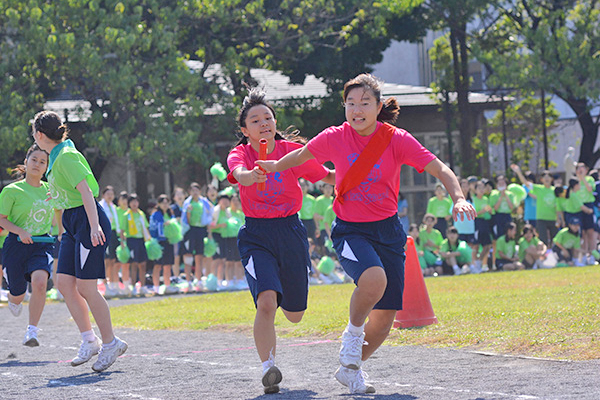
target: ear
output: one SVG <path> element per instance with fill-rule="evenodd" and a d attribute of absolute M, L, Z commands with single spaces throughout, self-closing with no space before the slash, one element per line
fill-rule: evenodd
<path fill-rule="evenodd" d="M 247 128 L 243 127 L 240 128 L 243 135 L 247 137 L 249 137 L 249 136 Z"/>

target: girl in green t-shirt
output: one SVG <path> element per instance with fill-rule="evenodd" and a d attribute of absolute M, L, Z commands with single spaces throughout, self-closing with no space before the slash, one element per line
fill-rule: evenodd
<path fill-rule="evenodd" d="M 0 227 L 9 232 L 3 247 L 3 262 L 9 287 L 8 302 L 9 309 L 14 316 L 18 316 L 22 310 L 22 303 L 25 297 L 28 283 L 31 282 L 31 295 L 29 303 L 29 322 L 23 344 L 30 347 L 39 346 L 38 337 L 38 326 L 45 304 L 47 283 L 52 271 L 54 244 L 46 242 L 35 242 L 41 238 L 52 239 L 49 234 L 54 213 L 52 205 L 47 201 L 48 183 L 41 181 L 48 165 L 48 154 L 35 144 L 28 150 L 24 164 L 14 169 L 14 175 L 24 178 L 5 186 L 0 195 Z"/>
<path fill-rule="evenodd" d="M 595 182 L 594 178 L 588 175 L 589 171 L 589 167 L 584 163 L 577 163 L 576 172 L 577 178 L 580 182 L 580 189 L 575 193 L 580 199 L 586 209 L 582 209 L 581 220 L 582 252 L 583 259 L 587 264 L 594 265 L 596 260 L 592 254 L 593 251 L 597 251 L 598 240 L 597 239 L 597 234 L 594 228 L 596 224 L 594 220 L 594 215 L 593 211 L 595 199 L 594 192 L 595 186 Z"/>
<path fill-rule="evenodd" d="M 67 139 L 67 128 L 56 113 L 49 111 L 42 111 L 35 116 L 33 124 L 33 136 L 39 147 L 50 154 L 48 171 L 49 193 L 55 207 L 64 209 L 62 221 L 65 232 L 62 237 L 57 276 L 57 286 L 64 298 L 69 310 L 81 333 L 82 341 L 78 354 L 71 362 L 72 366 L 82 365 L 98 353 L 98 358 L 91 368 L 98 373 L 108 368 L 127 350 L 127 344 L 114 335 L 108 304 L 98 289 L 97 280 L 105 278 L 104 254 L 111 231 L 110 222 L 101 207 L 94 199 L 99 193 L 98 184 L 87 161 L 75 147 L 73 142 Z M 88 312 L 91 311 L 102 336 L 102 341 L 94 334 Z"/>
<path fill-rule="evenodd" d="M 423 218 L 423 226 L 419 232 L 420 242 L 424 252 L 424 256 L 427 267 L 437 269 L 435 268 L 442 265 L 442 261 L 439 256 L 439 252 L 442 241 L 444 240 L 441 234 L 434 226 L 436 223 L 436 218 L 431 214 L 426 214 Z"/>
<path fill-rule="evenodd" d="M 302 190 L 303 196 L 302 207 L 299 213 L 302 222 L 307 230 L 307 235 L 314 240 L 316 239 L 316 230 L 317 226 L 314 219 L 315 209 L 315 204 L 316 200 L 315 197 L 308 193 L 309 187 L 308 183 L 304 178 L 300 178 L 299 183 Z"/>
<path fill-rule="evenodd" d="M 438 183 L 435 187 L 434 196 L 429 199 L 428 202 L 426 212 L 434 215 L 438 219 L 434 227 L 443 234 L 441 235 L 445 238 L 447 227 L 448 229 L 448 224 L 451 220 L 451 212 L 453 204 L 442 185 Z"/>
<path fill-rule="evenodd" d="M 547 249 L 546 245 L 535 235 L 535 230 L 533 226 L 527 223 L 523 228 L 521 237 L 518 242 L 518 246 L 519 248 L 518 253 L 520 261 L 525 265 L 526 269 L 536 269 L 540 268 L 544 255 Z"/>
<path fill-rule="evenodd" d="M 428 266 L 425 258 L 425 254 L 422 243 L 420 239 L 420 233 L 419 228 L 417 224 L 413 223 L 409 225 L 408 234 L 413 238 L 423 276 L 427 276 L 442 275 L 442 267 L 438 266 L 435 268 Z"/>
<path fill-rule="evenodd" d="M 498 238 L 496 245 L 496 264 L 497 270 L 511 271 L 516 270 L 522 270 L 526 268 L 519 260 L 518 254 L 516 250 L 516 239 L 517 227 L 514 222 L 510 222 L 507 227 L 505 235 Z"/>

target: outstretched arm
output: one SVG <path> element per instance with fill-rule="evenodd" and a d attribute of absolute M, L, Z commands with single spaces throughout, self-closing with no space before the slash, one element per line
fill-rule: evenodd
<path fill-rule="evenodd" d="M 276 161 L 272 160 L 265 160 L 267 161 L 258 160 L 256 161 L 257 165 L 263 168 L 269 172 L 278 172 L 286 170 L 293 167 L 299 166 L 312 159 L 315 158 L 306 146 L 305 146 L 289 153 L 280 159 Z"/>
<path fill-rule="evenodd" d="M 463 221 L 465 215 L 469 221 L 475 219 L 476 215 L 475 209 L 471 204 L 467 202 L 463 194 L 458 181 L 453 171 L 438 159 L 436 158 L 425 167 L 425 171 L 437 178 L 442 182 L 454 203 L 452 214 L 454 221 L 458 220 L 459 215 Z"/>

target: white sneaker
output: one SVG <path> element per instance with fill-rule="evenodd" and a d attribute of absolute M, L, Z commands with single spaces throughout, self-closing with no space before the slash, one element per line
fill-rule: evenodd
<path fill-rule="evenodd" d="M 482 265 L 481 270 L 481 272 L 489 272 L 489 268 L 487 264 L 483 264 L 485 265 Z"/>
<path fill-rule="evenodd" d="M 117 297 L 118 293 L 116 290 L 111 288 L 107 287 L 105 291 L 104 296 L 106 298 L 112 298 Z"/>
<path fill-rule="evenodd" d="M 97 372 L 103 371 L 110 367 L 115 361 L 118 357 L 124 354 L 128 347 L 127 343 L 121 340 L 115 336 L 115 342 L 112 346 L 108 347 L 103 344 L 99 352 L 97 361 L 93 364 L 92 369 Z"/>
<path fill-rule="evenodd" d="M 94 341 L 82 341 L 77 355 L 71 362 L 71 366 L 77 366 L 82 364 L 88 361 L 95 355 L 99 353 L 101 346 L 101 340 L 96 336 Z"/>
<path fill-rule="evenodd" d="M 280 371 L 277 367 L 273 365 L 269 369 L 264 372 L 262 379 L 262 383 L 264 387 L 264 393 L 267 394 L 279 393 L 279 384 L 282 380 L 282 375 Z"/>
<path fill-rule="evenodd" d="M 37 338 L 37 334 L 39 329 L 40 328 L 34 327 L 27 329 L 23 342 L 23 345 L 30 347 L 34 347 L 39 346 L 39 342 Z"/>
<path fill-rule="evenodd" d="M 461 275 L 461 270 L 459 266 L 457 265 L 455 265 L 451 268 L 453 268 L 454 274 L 454 275 L 459 276 L 457 275 Z"/>
<path fill-rule="evenodd" d="M 596 261 L 593 255 L 590 254 L 588 257 L 587 262 L 588 265 L 595 265 Z"/>
<path fill-rule="evenodd" d="M 174 294 L 179 293 L 179 289 L 176 285 L 172 284 L 172 285 L 167 286 L 166 285 L 164 294 Z"/>
<path fill-rule="evenodd" d="M 9 301 L 8 302 L 8 307 L 13 316 L 17 317 L 21 314 L 22 310 L 22 303 L 18 304 L 13 303 Z"/>
<path fill-rule="evenodd" d="M 366 383 L 365 380 L 368 376 L 365 372 L 360 369 L 356 370 L 340 366 L 335 373 L 335 377 L 338 382 L 345 386 L 349 388 L 351 394 L 366 394 L 375 393 L 375 389 L 373 385 Z"/>
<path fill-rule="evenodd" d="M 342 342 L 340 350 L 339 359 L 342 366 L 355 370 L 361 369 L 362 361 L 362 346 L 367 343 L 364 340 L 365 334 L 364 332 L 358 336 L 353 335 L 348 330 L 344 330 L 342 337 Z"/>

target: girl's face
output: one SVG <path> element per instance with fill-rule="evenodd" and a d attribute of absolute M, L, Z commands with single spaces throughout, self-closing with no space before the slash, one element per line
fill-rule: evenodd
<path fill-rule="evenodd" d="M 345 101 L 345 116 L 350 125 L 354 129 L 362 136 L 367 136 L 371 134 L 375 131 L 378 116 L 383 104 L 375 97 L 373 92 L 366 88 L 358 87 L 349 91 Z"/>
<path fill-rule="evenodd" d="M 26 175 L 34 178 L 41 179 L 46 171 L 48 164 L 48 156 L 46 152 L 37 150 L 38 151 L 33 151 L 25 161 L 26 171 Z"/>
<path fill-rule="evenodd" d="M 511 228 L 513 229 L 507 229 L 506 234 L 506 236 L 510 239 L 514 239 L 516 235 L 516 228 Z"/>
<path fill-rule="evenodd" d="M 118 201 L 118 204 L 120 208 L 124 209 L 128 208 L 127 198 L 123 197 L 120 197 Z"/>
<path fill-rule="evenodd" d="M 183 191 L 184 190 L 177 190 L 174 194 L 174 198 L 173 196 L 174 201 L 178 203 L 182 203 L 185 199 L 185 197 Z"/>
<path fill-rule="evenodd" d="M 532 231 L 529 231 L 523 234 L 523 235 L 527 241 L 531 241 L 534 235 Z"/>
<path fill-rule="evenodd" d="M 328 184 L 324 184 L 322 190 L 324 195 L 327 196 L 327 197 L 332 195 L 333 193 L 333 186 Z"/>
<path fill-rule="evenodd" d="M 242 207 L 241 200 L 238 198 L 240 197 L 233 197 L 231 200 L 232 209 L 233 208 L 236 210 L 240 210 Z"/>
<path fill-rule="evenodd" d="M 442 187 L 437 187 L 435 190 L 435 195 L 439 198 L 440 198 L 444 197 L 445 194 L 444 189 L 440 188 Z"/>
<path fill-rule="evenodd" d="M 167 200 L 163 200 L 162 202 L 158 203 L 159 208 L 164 212 L 167 212 L 169 208 L 169 201 Z"/>
<path fill-rule="evenodd" d="M 139 207 L 139 201 L 136 199 L 133 200 L 129 202 L 129 206 L 132 210 L 136 211 Z"/>
<path fill-rule="evenodd" d="M 429 228 L 434 226 L 435 225 L 435 221 L 434 219 L 429 217 L 424 220 L 424 224 Z"/>
<path fill-rule="evenodd" d="M 207 193 L 207 197 L 210 201 L 214 203 L 218 195 L 218 193 L 216 189 L 211 187 L 211 188 L 208 189 Z"/>
<path fill-rule="evenodd" d="M 219 204 L 222 210 L 223 210 L 227 208 L 230 206 L 230 200 L 227 198 L 222 198 L 219 200 Z"/>
<path fill-rule="evenodd" d="M 485 190 L 485 186 L 481 183 L 477 183 L 475 186 L 475 194 L 476 192 L 477 196 L 481 196 L 484 194 Z"/>
<path fill-rule="evenodd" d="M 545 186 L 549 186 L 552 184 L 553 180 L 552 176 L 548 174 L 546 174 L 541 177 L 541 181 Z"/>
<path fill-rule="evenodd" d="M 254 147 L 259 146 L 259 140 L 263 138 L 272 141 L 276 133 L 276 120 L 268 107 L 264 105 L 257 105 L 250 108 L 250 109 L 245 120 L 246 127 L 241 127 L 241 130 L 244 136 L 248 137 L 250 142 Z"/>
<path fill-rule="evenodd" d="M 414 227 L 409 230 L 409 235 L 414 238 L 418 238 L 419 236 L 419 230 L 416 228 Z"/>
<path fill-rule="evenodd" d="M 447 235 L 448 238 L 450 242 L 455 243 L 458 239 L 459 236 L 457 232 L 449 232 Z"/>
<path fill-rule="evenodd" d="M 489 195 L 493 189 L 491 185 L 487 184 L 485 185 L 484 186 L 484 194 Z"/>
<path fill-rule="evenodd" d="M 193 198 L 198 198 L 200 195 L 200 189 L 196 187 L 192 187 L 190 190 L 190 193 Z"/>
<path fill-rule="evenodd" d="M 104 200 L 108 203 L 112 203 L 114 199 L 115 195 L 113 190 L 107 190 L 103 195 Z"/>

